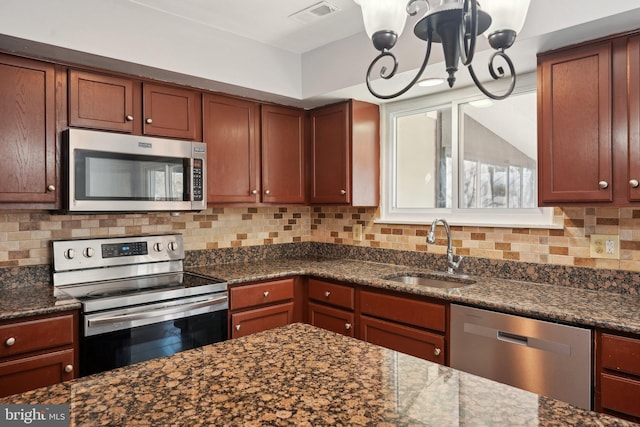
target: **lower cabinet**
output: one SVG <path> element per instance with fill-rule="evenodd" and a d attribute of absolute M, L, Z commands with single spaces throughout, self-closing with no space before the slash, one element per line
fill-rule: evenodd
<path fill-rule="evenodd" d="M 307 305 L 307 314 L 308 322 L 312 325 L 351 337 L 355 337 L 355 289 L 351 286 L 326 281 L 317 279 L 309 279 L 307 285 L 308 302 Z"/>
<path fill-rule="evenodd" d="M 0 350 L 0 397 L 23 392 L 41 387 L 48 386 L 75 378 L 77 374 L 78 316 L 77 311 L 58 315 L 16 319 L 0 323 L 0 339 L 2 343 Z"/>
<path fill-rule="evenodd" d="M 354 337 L 354 323 L 355 316 L 353 312 L 310 302 L 308 304 L 308 316 L 310 324 L 321 328 L 352 337 Z"/>
<path fill-rule="evenodd" d="M 237 338 L 254 333 L 286 325 L 301 320 L 300 308 L 300 304 L 295 304 L 297 283 L 301 279 L 291 278 L 277 280 L 237 286 L 229 289 L 229 312 L 230 338 Z"/>
<path fill-rule="evenodd" d="M 398 295 L 366 290 L 360 290 L 359 295 L 360 306 L 359 331 L 359 337 L 365 341 L 441 364 L 448 364 L 448 358 L 446 341 L 447 321 L 447 305 L 444 303 L 419 300 Z"/>
<path fill-rule="evenodd" d="M 640 337 L 623 336 L 606 332 L 596 331 L 596 387 L 595 400 L 596 410 L 640 423 Z"/>

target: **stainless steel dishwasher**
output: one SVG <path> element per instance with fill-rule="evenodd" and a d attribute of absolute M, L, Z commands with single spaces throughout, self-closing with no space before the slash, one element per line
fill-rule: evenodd
<path fill-rule="evenodd" d="M 451 304 L 450 361 L 451 367 L 490 379 L 570 403 L 585 409 L 591 409 L 592 371 L 592 334 L 590 329 L 575 327 L 458 305 Z"/>

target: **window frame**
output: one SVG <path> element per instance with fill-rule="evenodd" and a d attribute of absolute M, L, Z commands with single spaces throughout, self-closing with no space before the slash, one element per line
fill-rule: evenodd
<path fill-rule="evenodd" d="M 451 225 L 462 225 L 519 228 L 561 228 L 562 224 L 557 223 L 553 208 L 541 207 L 524 209 L 518 208 L 474 208 L 470 209 L 460 208 L 459 180 L 464 161 L 459 154 L 464 151 L 463 143 L 460 139 L 460 105 L 468 102 L 485 98 L 474 86 L 462 89 L 450 90 L 434 94 L 381 105 L 381 191 L 380 218 L 375 222 L 394 224 L 429 224 L 436 218 L 444 217 Z M 452 159 L 453 159 L 451 208 L 398 208 L 394 206 L 396 178 L 395 169 L 395 117 L 440 109 L 444 107 L 450 107 L 452 118 Z M 535 72 L 519 76 L 514 95 L 536 91 Z M 536 175 L 538 170 L 536 159 Z"/>

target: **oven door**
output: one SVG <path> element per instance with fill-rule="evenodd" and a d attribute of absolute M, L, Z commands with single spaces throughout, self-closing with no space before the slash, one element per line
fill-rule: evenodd
<path fill-rule="evenodd" d="M 182 351 L 222 341 L 227 339 L 227 295 L 221 295 L 193 298 L 84 315 L 84 334 L 80 347 L 80 376 L 88 375 L 176 353 Z"/>

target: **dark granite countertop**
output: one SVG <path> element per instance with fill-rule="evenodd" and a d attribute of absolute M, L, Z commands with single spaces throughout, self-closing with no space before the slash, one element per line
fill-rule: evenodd
<path fill-rule="evenodd" d="M 93 426 L 98 425 L 121 426 L 143 425 L 166 426 L 241 425 L 245 426 L 274 425 L 316 426 L 325 425 L 429 426 L 462 425 L 519 426 L 630 426 L 634 424 L 612 417 L 580 409 L 574 406 L 383 348 L 303 324 L 293 325 L 211 345 L 111 371 L 0 399 L 0 404 L 70 404 L 71 425 Z"/>
<path fill-rule="evenodd" d="M 407 272 L 446 275 L 445 273 L 398 265 L 355 260 L 300 258 L 285 258 L 242 263 L 220 264 L 188 268 L 189 271 L 226 280 L 231 285 L 295 275 L 307 275 L 338 281 L 426 296 L 459 303 L 542 319 L 590 327 L 597 327 L 619 331 L 640 334 L 640 297 L 633 295 L 519 281 L 471 276 L 477 283 L 462 288 L 438 289 L 401 283 L 383 279 L 392 275 Z M 79 308 L 79 303 L 55 300 L 51 285 L 38 284 L 0 290 L 0 320 Z"/>
<path fill-rule="evenodd" d="M 591 327 L 597 327 L 640 334 L 640 296 L 526 282 L 475 276 L 468 276 L 477 282 L 463 288 L 440 289 L 401 283 L 383 279 L 399 273 L 431 273 L 446 277 L 446 273 L 397 265 L 353 260 L 319 259 L 273 259 L 265 261 L 196 267 L 190 267 L 190 271 L 227 280 L 230 285 L 293 275 L 307 275 L 384 289 L 437 298 L 449 301 L 547 320 Z"/>

